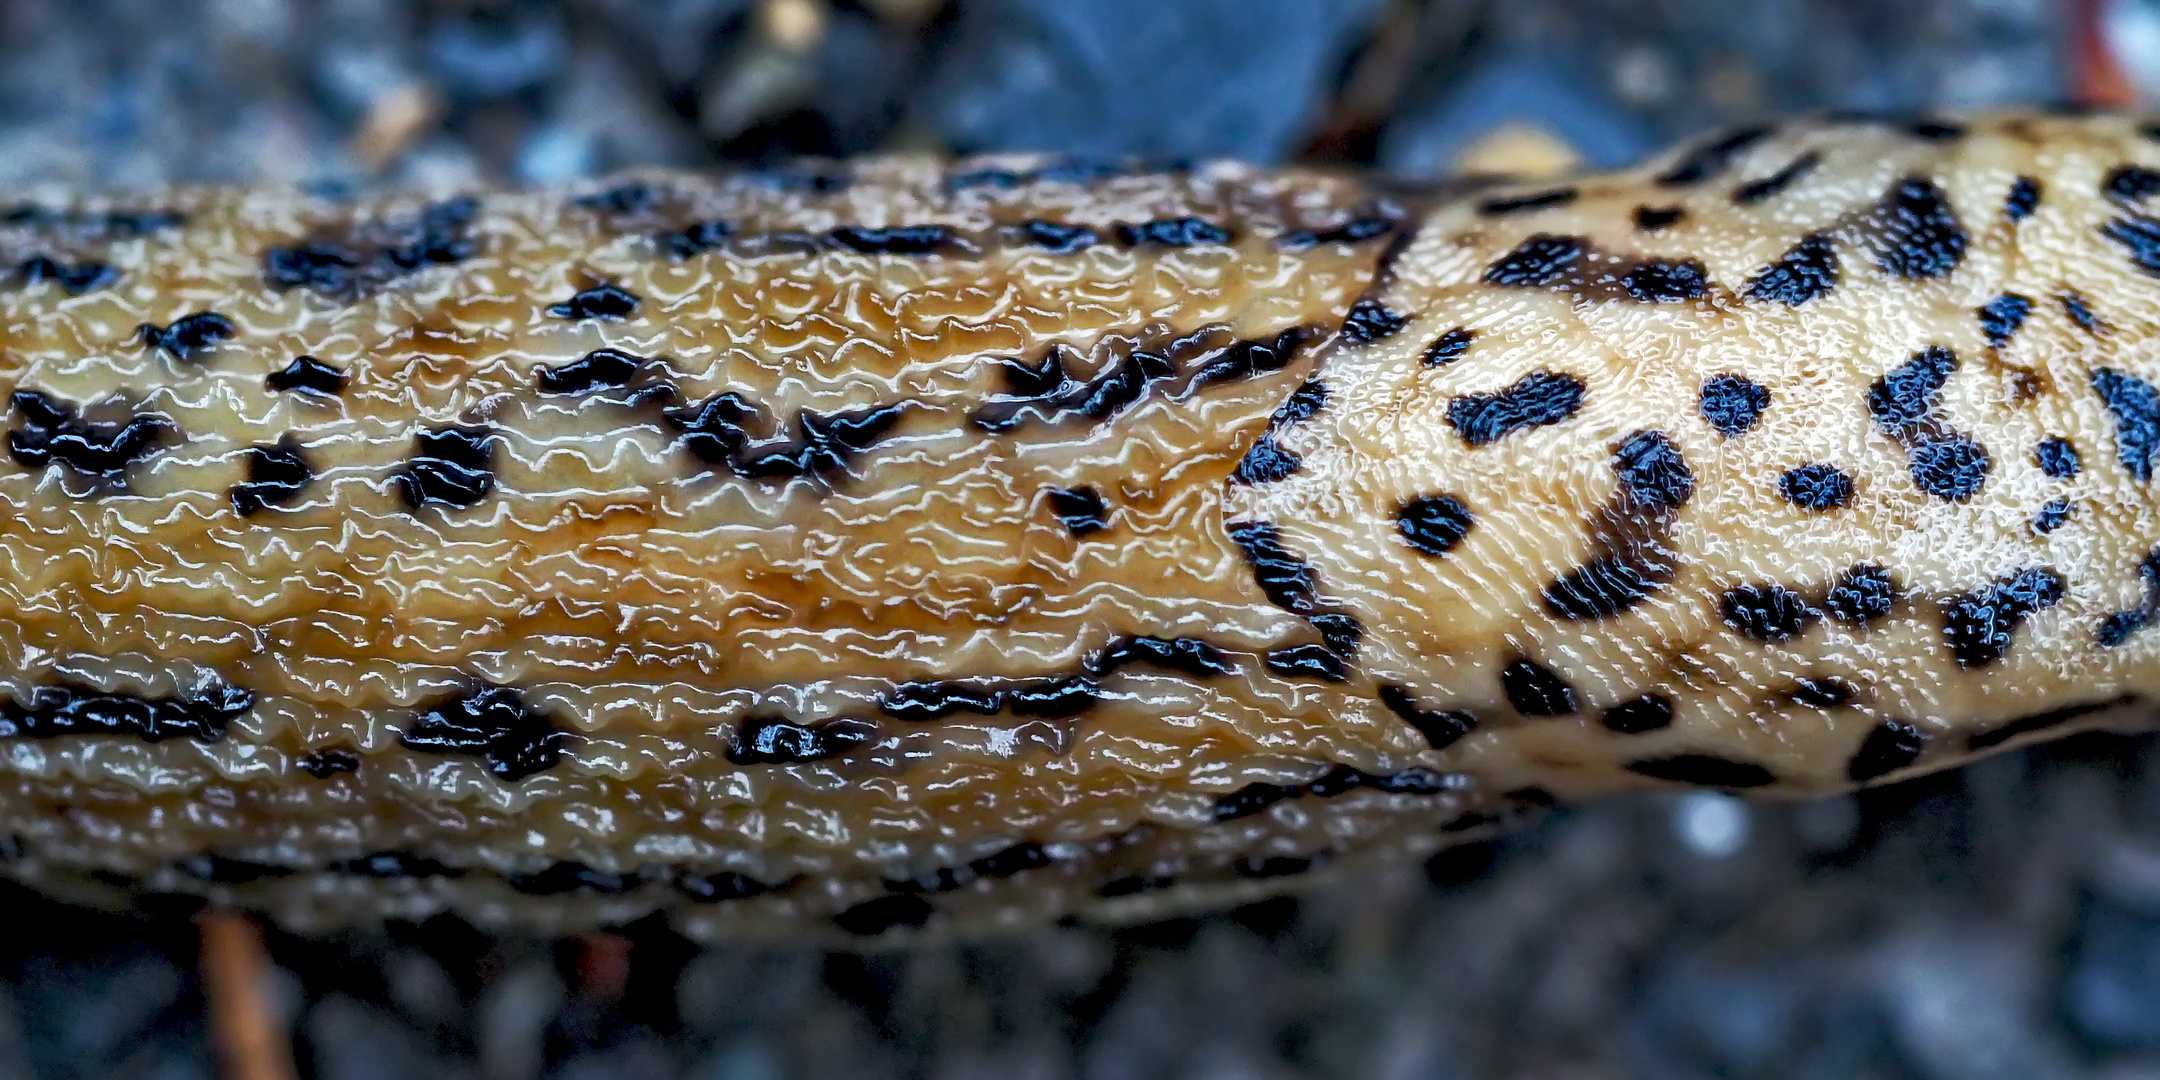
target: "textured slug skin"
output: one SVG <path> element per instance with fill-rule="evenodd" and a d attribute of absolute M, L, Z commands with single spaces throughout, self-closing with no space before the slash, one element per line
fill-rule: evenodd
<path fill-rule="evenodd" d="M 299 928 L 455 910 L 483 924 L 566 930 L 664 912 L 692 935 L 867 935 L 1022 925 L 1072 913 L 1118 919 L 1256 895 L 1351 854 L 1414 855 L 1554 800 L 1682 784 L 1799 796 L 1889 780 L 2127 716 L 2160 686 L 2160 528 L 2149 489 L 2159 440 L 2160 140 L 2130 119 L 2001 116 L 1929 122 L 1794 122 L 1703 139 L 1632 171 L 1521 189 L 1404 192 L 1330 175 L 1218 166 L 1149 174 L 1049 159 L 873 160 L 819 174 L 632 177 L 578 191 L 333 204 L 286 193 L 211 191 L 0 206 L 0 388 L 11 392 L 0 502 L 0 871 L 58 894 L 104 903 L 175 891 L 260 908 Z"/>

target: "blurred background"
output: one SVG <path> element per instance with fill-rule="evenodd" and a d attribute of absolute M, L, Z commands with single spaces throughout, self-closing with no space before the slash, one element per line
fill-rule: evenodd
<path fill-rule="evenodd" d="M 317 940 L 271 935 L 276 1019 L 291 1025 L 302 1076 L 754 1080 L 825 1076 L 1045 1080 L 1299 1078 L 2160 1078 L 2160 739 L 2091 736 L 1888 790 L 1814 803 L 1752 805 L 1707 792 L 1559 811 L 1508 839 L 1228 913 L 1134 928 L 1063 927 L 1020 938 L 882 954 L 689 945 L 652 922 L 572 943 L 489 939 L 451 919 Z M 572 0 L 526 3 L 324 0 L 0 0 L 0 192 L 197 180 L 297 182 L 326 189 L 565 181 L 635 164 L 760 166 L 800 155 L 1041 148 L 1100 154 L 1324 162 L 1427 175 L 1473 164 L 1613 165 L 1710 126 L 1792 109 L 1912 110 L 2069 101 L 2127 106 L 2160 92 L 2160 0 Z M 0 889 L 0 1076 L 211 1078 L 193 923 L 86 913 Z"/>

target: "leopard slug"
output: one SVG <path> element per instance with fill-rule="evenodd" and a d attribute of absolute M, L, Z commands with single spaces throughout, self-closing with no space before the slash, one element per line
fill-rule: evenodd
<path fill-rule="evenodd" d="M 1009 928 L 1067 916 L 1120 920 L 1251 898 L 1353 858 L 1411 858 L 1553 802 L 1679 785 L 1798 797 L 1895 780 L 2098 724 L 2137 724 L 2160 685 L 2160 206 L 2160 130 L 2128 117 L 2002 114 L 1940 120 L 1804 118 L 1712 136 L 1629 171 L 1536 185 L 1414 185 L 1222 163 L 1161 170 L 1050 157 L 888 158 L 756 175 L 638 174 L 574 190 L 333 201 L 291 192 L 184 190 L 149 198 L 31 198 L 0 208 L 0 385 L 9 395 L 0 502 L 0 873 L 64 898 L 110 905 L 175 894 L 262 910 L 300 930 L 453 911 L 481 925 L 557 932 L 663 914 L 691 936 L 839 937 Z"/>

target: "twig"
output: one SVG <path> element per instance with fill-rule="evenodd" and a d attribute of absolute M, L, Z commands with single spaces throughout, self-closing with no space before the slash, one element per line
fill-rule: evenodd
<path fill-rule="evenodd" d="M 224 1080 L 294 1080 L 295 1072 L 289 1043 L 270 1003 L 267 982 L 269 963 L 260 927 L 245 914 L 225 909 L 209 909 L 199 917 L 201 970 L 213 1041 Z"/>

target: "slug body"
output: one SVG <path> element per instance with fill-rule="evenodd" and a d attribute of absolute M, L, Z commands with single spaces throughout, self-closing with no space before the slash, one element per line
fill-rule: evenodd
<path fill-rule="evenodd" d="M 1415 855 L 1551 802 L 1676 783 L 1798 796 L 1887 781 L 2127 716 L 2159 688 L 2160 525 L 2150 477 L 2160 446 L 2160 140 L 2129 119 L 1993 116 L 1957 123 L 1801 122 L 1707 139 L 1633 171 L 1532 188 L 1421 192 L 1226 164 L 1152 174 L 1034 159 L 863 161 L 842 173 L 723 178 L 653 174 L 580 191 L 338 205 L 285 194 L 187 191 L 155 205 L 22 204 L 0 221 L 0 388 L 11 393 L 0 515 L 0 873 L 91 903 L 176 892 L 262 908 L 300 928 L 455 910 L 484 924 L 567 930 L 664 912 L 691 935 L 841 935 L 1019 925 L 1072 914 L 1121 919 L 1254 896 L 1350 854 Z"/>

